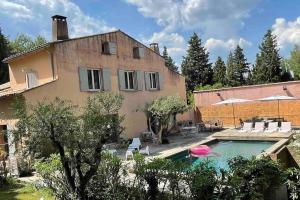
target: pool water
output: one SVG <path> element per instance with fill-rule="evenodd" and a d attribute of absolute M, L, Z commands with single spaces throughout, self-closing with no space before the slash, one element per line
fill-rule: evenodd
<path fill-rule="evenodd" d="M 182 161 L 191 162 L 192 167 L 196 167 L 201 161 L 206 160 L 210 160 L 216 168 L 221 169 L 221 168 L 226 169 L 228 169 L 228 165 L 227 161 L 237 156 L 242 156 L 246 158 L 251 158 L 252 156 L 256 156 L 258 155 L 271 146 L 276 142 L 266 141 L 217 141 L 219 142 L 209 145 L 207 145 L 211 147 L 212 151 L 218 154 L 218 156 L 213 156 L 197 158 L 195 157 L 189 157 L 189 153 L 187 150 L 173 155 L 168 158 L 174 161 Z"/>

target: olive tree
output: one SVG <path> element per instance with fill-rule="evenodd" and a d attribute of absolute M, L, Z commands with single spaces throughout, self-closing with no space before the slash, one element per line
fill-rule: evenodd
<path fill-rule="evenodd" d="M 52 101 L 46 101 L 40 102 L 35 105 L 29 106 L 23 103 L 16 104 L 15 108 L 15 112 L 19 117 L 14 133 L 16 140 L 20 140 L 26 137 L 26 149 L 33 154 L 37 153 L 41 153 L 44 144 L 51 144 L 58 154 L 62 171 L 61 175 L 56 177 L 61 178 L 61 183 L 65 183 L 66 190 L 68 190 L 66 199 L 87 199 L 87 188 L 92 178 L 96 175 L 102 160 L 101 152 L 104 144 L 113 137 L 120 134 L 124 129 L 120 125 L 124 118 L 123 116 L 119 116 L 118 112 L 122 105 L 123 97 L 112 93 L 98 93 L 88 98 L 85 105 L 81 109 L 70 102 L 57 98 Z"/>
<path fill-rule="evenodd" d="M 158 122 L 159 126 L 160 127 L 158 131 L 159 139 L 160 143 L 162 143 L 162 138 L 163 134 L 165 134 L 169 131 L 170 125 L 176 121 L 176 116 L 177 114 L 181 114 L 189 110 L 189 106 L 177 96 L 166 96 L 168 97 L 163 97 L 155 100 L 149 105 L 147 105 L 147 112 L 154 120 Z"/>

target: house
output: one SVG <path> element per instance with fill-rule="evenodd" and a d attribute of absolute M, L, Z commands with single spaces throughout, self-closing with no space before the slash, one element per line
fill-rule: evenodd
<path fill-rule="evenodd" d="M 20 95 L 24 97 L 27 102 L 33 103 L 47 99 L 51 100 L 57 97 L 69 100 L 79 105 L 83 105 L 87 97 L 95 92 L 102 91 L 112 91 L 120 93 L 125 97 L 121 110 L 121 114 L 125 114 L 126 118 L 123 125 L 126 129 L 123 137 L 131 138 L 139 135 L 141 131 L 147 128 L 145 115 L 141 112 L 137 112 L 137 109 L 143 107 L 145 103 L 157 98 L 170 95 L 179 95 L 184 101 L 186 97 L 185 84 L 185 78 L 178 73 L 171 70 L 166 67 L 164 58 L 159 54 L 159 48 L 157 43 L 150 44 L 150 48 L 144 45 L 120 30 L 101 34 L 75 38 L 69 38 L 66 17 L 57 15 L 52 17 L 52 41 L 25 52 L 22 52 L 4 59 L 9 65 L 9 70 L 10 82 L 6 84 L 0 85 L 0 130 L 8 130 L 12 129 L 16 120 L 12 117 L 10 106 L 13 101 L 14 97 Z M 0 136 L 0 142 L 5 143 L 4 138 Z M 12 138 L 7 138 L 8 143 Z"/>

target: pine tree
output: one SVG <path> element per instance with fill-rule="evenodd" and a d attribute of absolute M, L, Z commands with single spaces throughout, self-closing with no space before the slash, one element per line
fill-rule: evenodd
<path fill-rule="evenodd" d="M 9 43 L 7 39 L 2 33 L 1 28 L 0 27 L 0 84 L 1 84 L 5 83 L 9 81 L 8 66 L 7 64 L 2 62 L 3 59 L 9 56 L 10 52 L 8 45 Z"/>
<path fill-rule="evenodd" d="M 228 66 L 228 74 L 227 72 L 228 78 L 228 84 L 231 86 L 239 86 L 244 85 L 247 83 L 246 76 L 249 71 L 249 63 L 247 63 L 247 59 L 246 59 L 242 49 L 238 44 L 235 50 L 233 56 L 230 52 L 230 58 Z"/>
<path fill-rule="evenodd" d="M 178 68 L 175 64 L 172 58 L 170 58 L 172 57 L 168 55 L 167 49 L 164 45 L 163 55 L 162 55 L 165 60 L 165 65 L 170 69 L 174 71 L 178 72 Z"/>
<path fill-rule="evenodd" d="M 263 39 L 263 41 L 259 47 L 260 51 L 260 53 L 256 56 L 256 60 L 252 73 L 252 83 L 255 84 L 268 83 L 277 82 L 281 80 L 281 74 L 282 70 L 281 65 L 281 59 L 277 45 L 276 37 L 272 35 L 272 34 L 271 30 L 268 30 Z"/>
<path fill-rule="evenodd" d="M 215 83 L 219 83 L 223 85 L 223 87 L 226 83 L 226 66 L 224 62 L 220 56 L 219 56 L 216 61 L 213 69 L 213 80 Z"/>
<path fill-rule="evenodd" d="M 201 85 L 201 86 L 209 84 L 213 83 L 212 82 L 212 75 L 213 75 L 211 63 L 209 61 L 209 54 L 206 50 L 201 44 L 201 40 L 196 33 L 194 33 L 188 42 L 189 44 L 186 57 L 183 58 L 182 67 L 182 72 L 186 79 L 186 85 L 187 91 L 192 91 L 196 88 L 194 87 Z"/>

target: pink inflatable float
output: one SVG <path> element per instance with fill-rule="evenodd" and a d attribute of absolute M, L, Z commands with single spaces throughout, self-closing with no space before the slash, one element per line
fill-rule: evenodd
<path fill-rule="evenodd" d="M 219 156 L 219 154 L 214 152 L 212 152 L 211 148 L 209 146 L 205 145 L 199 145 L 201 146 L 194 147 L 190 149 L 191 155 L 191 156 L 196 157 L 205 157 L 211 154 L 215 156 Z"/>

